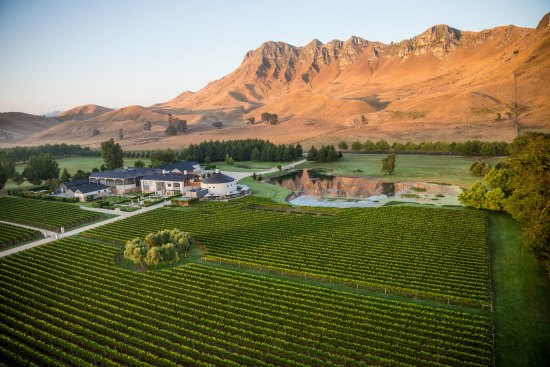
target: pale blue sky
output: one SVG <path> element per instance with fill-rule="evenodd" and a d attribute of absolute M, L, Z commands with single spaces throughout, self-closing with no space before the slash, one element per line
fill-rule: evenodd
<path fill-rule="evenodd" d="M 225 75 L 239 66 L 246 52 L 269 40 L 283 41 L 300 47 L 316 37 L 324 43 L 336 38 L 346 39 L 353 35 L 374 41 L 391 42 L 413 37 L 434 24 L 444 23 L 459 29 L 476 31 L 501 25 L 511 24 L 534 28 L 542 16 L 550 10 L 550 0 L 490 1 L 479 0 L 445 1 L 316 0 L 168 1 L 112 0 L 0 0 L 0 112 L 17 111 L 40 114 L 55 110 L 65 110 L 82 104 L 93 103 L 114 108 L 135 104 L 148 105 L 168 100 L 185 90 L 197 91 L 209 82 Z"/>

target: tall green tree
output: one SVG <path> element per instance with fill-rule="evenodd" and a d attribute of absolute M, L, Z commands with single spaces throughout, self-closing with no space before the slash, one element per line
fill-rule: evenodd
<path fill-rule="evenodd" d="M 21 185 L 25 180 L 25 178 L 20 173 L 16 171 L 12 176 L 12 181 L 20 187 Z"/>
<path fill-rule="evenodd" d="M 42 153 L 41 155 L 35 156 L 30 157 L 24 170 L 22 175 L 31 183 L 37 185 L 41 184 L 42 180 L 57 179 L 59 176 L 59 170 L 58 163 L 52 158 L 51 154 L 47 153 Z"/>
<path fill-rule="evenodd" d="M 383 172 L 389 175 L 393 174 L 395 167 L 396 157 L 395 153 L 391 152 L 390 152 L 386 158 L 382 159 L 382 172 Z"/>
<path fill-rule="evenodd" d="M 101 143 L 101 155 L 105 163 L 104 162 L 106 169 L 111 170 L 117 168 L 122 167 L 124 163 L 123 158 L 123 151 L 120 145 L 111 138 L 110 140 Z"/>
<path fill-rule="evenodd" d="M 522 225 L 523 237 L 530 250 L 540 260 L 550 260 L 550 134 L 529 132 L 521 135 L 508 147 L 511 155 L 504 163 L 500 163 L 488 171 L 482 181 L 463 191 L 459 198 L 466 205 L 481 209 L 494 210 L 505 210 Z"/>
<path fill-rule="evenodd" d="M 8 170 L 4 167 L 2 163 L 0 161 L 0 189 L 3 189 L 8 179 Z"/>
<path fill-rule="evenodd" d="M 62 173 L 60 177 L 60 181 L 63 182 L 70 181 L 72 176 L 71 176 L 66 167 L 64 167 Z"/>

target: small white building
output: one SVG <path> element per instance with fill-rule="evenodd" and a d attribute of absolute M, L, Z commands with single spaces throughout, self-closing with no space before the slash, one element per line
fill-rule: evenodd
<path fill-rule="evenodd" d="M 111 188 L 102 184 L 83 184 L 67 190 L 66 194 L 70 195 L 72 194 L 82 202 L 85 202 L 88 198 L 93 199 L 104 197 L 109 195 L 111 191 Z"/>
<path fill-rule="evenodd" d="M 203 179 L 201 183 L 201 188 L 208 189 L 208 193 L 211 195 L 225 196 L 237 191 L 237 180 L 231 177 L 221 173 L 217 169 L 216 172 L 211 174 L 211 176 Z"/>

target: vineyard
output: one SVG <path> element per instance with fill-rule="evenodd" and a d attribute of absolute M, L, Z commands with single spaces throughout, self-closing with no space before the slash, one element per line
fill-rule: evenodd
<path fill-rule="evenodd" d="M 121 269 L 113 265 L 115 256 L 121 251 L 116 247 L 86 240 L 64 239 L 0 259 L 0 360 L 7 365 L 142 366 L 318 366 L 493 366 L 492 324 L 487 316 L 370 297 L 237 272 L 207 265 L 191 264 L 163 271 L 141 274 Z M 158 216 L 180 215 L 185 212 L 157 211 Z M 241 220 L 242 227 L 246 228 L 246 220 Z"/>
<path fill-rule="evenodd" d="M 252 208 L 249 203 L 234 202 L 229 204 L 204 205 L 187 211 L 160 209 L 87 231 L 84 236 L 123 245 L 129 239 L 162 229 L 176 227 L 189 232 L 207 247 L 205 260 L 329 282 L 336 282 L 378 291 L 472 306 L 489 304 L 489 273 L 487 251 L 486 218 L 484 213 L 464 210 L 448 210 L 410 207 L 393 207 L 372 209 L 323 210 L 318 212 L 290 213 Z"/>
<path fill-rule="evenodd" d="M 77 227 L 83 224 L 96 221 L 102 218 L 102 214 L 95 212 L 83 210 L 73 205 L 46 201 L 11 197 L 0 198 L 0 220 L 29 225 L 45 229 L 59 232 L 63 226 L 66 229 Z"/>
<path fill-rule="evenodd" d="M 35 239 L 42 237 L 42 235 L 40 232 L 30 229 L 4 223 L 0 223 L 0 249 L 11 246 L 15 245 Z"/>

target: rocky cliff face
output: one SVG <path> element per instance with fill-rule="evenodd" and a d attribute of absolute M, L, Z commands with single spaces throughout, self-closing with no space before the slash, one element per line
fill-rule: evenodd
<path fill-rule="evenodd" d="M 334 40 L 324 43 L 316 39 L 301 47 L 270 41 L 247 53 L 239 67 L 226 76 L 209 84 L 195 93 L 185 92 L 170 101 L 149 107 L 132 106 L 115 111 L 105 112 L 85 121 L 116 137 L 119 127 L 125 127 L 125 135 L 131 136 L 130 126 L 135 126 L 135 134 L 143 134 L 141 121 L 151 121 L 158 125 L 159 135 L 169 113 L 188 121 L 189 141 L 194 141 L 193 134 L 201 135 L 200 139 L 227 139 L 233 137 L 261 137 L 281 142 L 319 139 L 322 134 L 327 136 L 325 143 L 334 143 L 335 139 L 382 138 L 390 140 L 422 140 L 513 139 L 515 131 L 512 121 L 506 118 L 514 97 L 514 74 L 517 78 L 517 101 L 525 107 L 520 119 L 525 129 L 550 128 L 550 14 L 546 14 L 535 29 L 504 26 L 477 32 L 463 31 L 441 24 L 432 26 L 418 36 L 391 44 L 370 41 L 354 36 L 344 41 Z M 246 119 L 253 118 L 260 122 L 262 112 L 277 113 L 280 123 L 274 126 L 245 124 Z M 87 108 L 68 113 L 71 119 L 83 118 L 97 112 Z M 47 137 L 59 135 L 47 131 L 35 139 L 43 143 Z M 217 130 L 211 123 L 221 121 L 224 127 Z M 80 121 L 75 121 L 74 130 L 83 128 Z M 71 131 L 61 126 L 52 129 Z M 90 138 L 83 131 L 81 137 Z"/>

